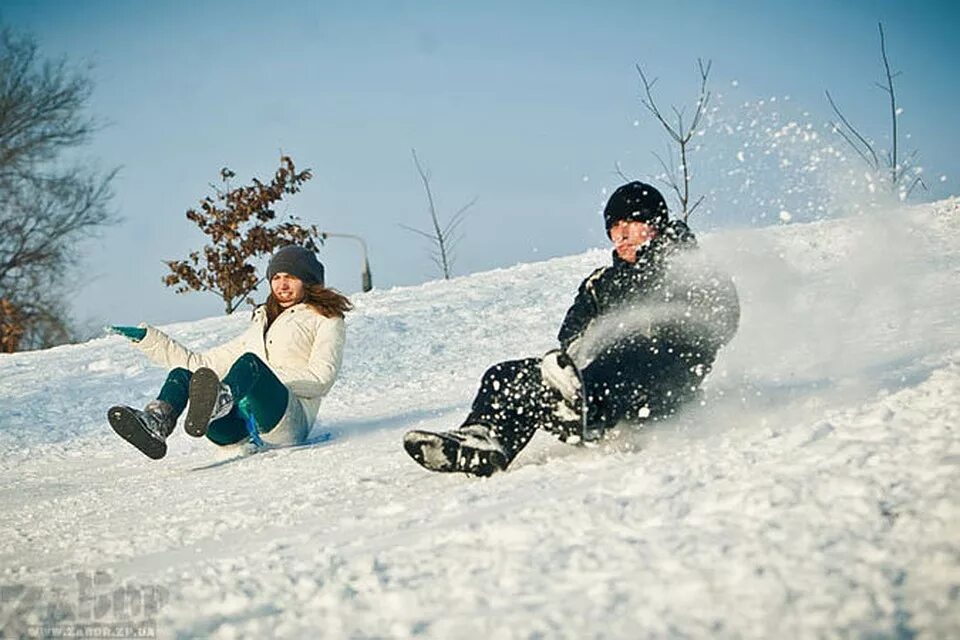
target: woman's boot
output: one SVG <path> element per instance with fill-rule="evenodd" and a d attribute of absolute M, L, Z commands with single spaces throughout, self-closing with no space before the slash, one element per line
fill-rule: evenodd
<path fill-rule="evenodd" d="M 114 406 L 108 410 L 108 420 L 114 431 L 150 458 L 159 459 L 165 456 L 167 449 L 165 440 L 174 430 L 176 422 L 172 406 L 163 400 L 152 400 L 142 411 L 126 406 Z"/>

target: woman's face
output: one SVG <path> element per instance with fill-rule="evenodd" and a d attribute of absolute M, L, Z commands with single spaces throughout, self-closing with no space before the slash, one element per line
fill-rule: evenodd
<path fill-rule="evenodd" d="M 656 229 L 645 222 L 633 221 L 620 221 L 610 228 L 610 237 L 620 258 L 629 263 L 635 263 L 637 259 L 637 252 L 641 247 L 655 238 L 657 234 Z"/>
<path fill-rule="evenodd" d="M 304 282 L 297 277 L 281 271 L 273 276 L 270 283 L 272 292 L 275 298 L 283 309 L 300 302 L 304 296 Z"/>

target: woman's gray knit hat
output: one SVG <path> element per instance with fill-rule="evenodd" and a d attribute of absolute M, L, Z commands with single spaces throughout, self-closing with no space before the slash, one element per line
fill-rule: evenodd
<path fill-rule="evenodd" d="M 278 273 L 286 273 L 295 276 L 307 284 L 324 284 L 324 267 L 312 251 L 303 247 L 294 245 L 287 245 L 275 252 L 268 265 L 267 276 L 269 281 Z"/>

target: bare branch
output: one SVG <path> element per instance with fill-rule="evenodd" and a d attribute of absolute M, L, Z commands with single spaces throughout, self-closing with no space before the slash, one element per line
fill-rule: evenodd
<path fill-rule="evenodd" d="M 697 208 L 704 200 L 705 196 L 701 195 L 698 199 L 694 204 L 689 210 L 689 214 L 692 214 Z"/>
<path fill-rule="evenodd" d="M 920 176 L 916 176 L 910 186 L 906 191 L 905 196 L 909 197 L 915 188 L 919 185 L 925 190 L 927 190 L 927 186 Z"/>
<path fill-rule="evenodd" d="M 465 218 L 468 211 L 477 201 L 476 197 L 458 210 L 445 225 L 441 226 L 439 217 L 430 184 L 430 175 L 420 161 L 415 149 L 411 149 L 415 166 L 422 183 L 428 200 L 428 212 L 430 216 L 433 229 L 433 233 L 429 233 L 401 224 L 401 227 L 424 237 L 431 241 L 435 247 L 431 252 L 431 258 L 438 267 L 446 280 L 450 278 L 454 258 L 451 251 L 454 244 L 451 239 Z"/>
<path fill-rule="evenodd" d="M 455 257 L 455 251 L 457 247 L 463 239 L 465 235 L 461 234 L 460 235 L 453 237 L 449 245 L 449 250 L 452 262 Z"/>
<path fill-rule="evenodd" d="M 682 201 L 683 194 L 678 181 L 675 168 L 672 162 L 672 155 L 670 158 L 670 166 L 669 166 L 657 152 L 651 152 L 655 156 L 667 177 L 667 179 L 661 181 L 674 191 L 679 201 Z"/>
<path fill-rule="evenodd" d="M 73 338 L 65 302 L 74 292 L 69 269 L 79 263 L 78 241 L 117 221 L 108 208 L 112 195 L 110 186 L 117 170 L 102 173 L 63 161 L 65 153 L 87 143 L 99 126 L 85 115 L 93 84 L 84 74 L 70 70 L 64 60 L 39 60 L 36 42 L 3 29 L 0 33 L 0 304 L 0 344 L 5 351 L 51 346 Z"/>
<path fill-rule="evenodd" d="M 649 81 L 639 64 L 636 67 L 644 89 L 644 96 L 640 101 L 660 124 L 678 147 L 680 176 L 672 165 L 669 168 L 662 158 L 654 153 L 668 177 L 664 182 L 672 188 L 680 203 L 680 211 L 683 221 L 687 220 L 693 209 L 689 207 L 690 197 L 690 185 L 692 178 L 688 158 L 689 151 L 688 146 L 693 137 L 700 129 L 711 95 L 707 88 L 712 62 L 704 63 L 703 59 L 698 58 L 699 90 L 695 109 L 689 124 L 685 124 L 685 108 L 671 107 L 675 125 L 667 121 L 653 97 L 652 88 L 654 83 Z"/>
<path fill-rule="evenodd" d="M 407 225 L 401 223 L 399 226 L 404 229 L 422 236 L 431 240 L 435 239 L 433 235 L 423 231 Z"/>
<path fill-rule="evenodd" d="M 619 176 L 623 180 L 627 182 L 633 181 L 630 177 L 626 176 L 622 170 L 619 162 L 615 162 L 615 174 Z"/>
<path fill-rule="evenodd" d="M 914 166 L 914 162 L 918 155 L 918 150 L 913 150 L 906 159 L 901 162 L 899 171 L 900 179 Z"/>
<path fill-rule="evenodd" d="M 915 151 L 902 163 L 900 157 L 898 122 L 899 118 L 893 79 L 899 76 L 900 72 L 892 72 L 886 49 L 885 35 L 882 23 L 878 23 L 880 42 L 881 56 L 884 68 L 885 83 L 875 82 L 874 84 L 888 95 L 890 115 L 891 137 L 891 150 L 886 153 L 882 164 L 874 146 L 850 124 L 832 98 L 829 92 L 825 93 L 831 106 L 847 130 L 835 124 L 834 128 L 874 172 L 879 175 L 882 169 L 888 173 L 891 192 L 897 192 L 916 156 Z M 906 190 L 907 194 L 911 193 L 918 184 L 915 180 Z M 853 135 L 854 139 L 847 135 L 848 130 Z"/>
<path fill-rule="evenodd" d="M 866 151 L 863 151 L 857 144 L 855 140 L 851 139 L 846 132 L 835 123 L 830 123 L 834 127 L 834 131 L 840 135 L 848 144 L 865 162 L 876 170 L 879 168 L 879 161 L 875 156 L 871 157 L 868 157 Z M 872 151 L 872 148 L 868 146 L 867 151 Z"/>
<path fill-rule="evenodd" d="M 639 64 L 637 64 L 636 68 L 644 86 L 646 98 L 641 98 L 641 102 L 660 123 L 672 138 L 679 141 L 680 136 L 665 119 L 657 106 L 652 94 L 652 89 L 656 79 L 652 83 L 648 81 Z"/>
<path fill-rule="evenodd" d="M 474 197 L 470 202 L 465 205 L 453 215 L 443 231 L 444 236 L 449 236 L 459 225 L 465 217 L 469 209 L 478 201 L 478 197 Z"/>
<path fill-rule="evenodd" d="M 444 236 L 440 227 L 434 200 L 429 181 L 429 174 L 422 166 L 414 148 L 412 154 L 417 170 L 425 189 L 429 206 L 429 212 L 434 230 L 435 236 L 440 254 L 442 265 L 442 270 L 445 278 L 449 278 L 449 265 L 447 260 Z"/>
<path fill-rule="evenodd" d="M 841 121 L 850 131 L 869 153 L 873 162 L 867 162 L 875 168 L 879 166 L 879 160 L 873 147 L 848 120 L 836 104 L 828 91 L 825 91 L 826 96 L 835 113 Z M 844 137 L 856 150 L 856 146 L 845 136 Z"/>
<path fill-rule="evenodd" d="M 712 67 L 712 61 L 708 61 L 705 66 L 703 60 L 698 57 L 698 67 L 700 72 L 701 78 L 697 107 L 694 116 L 689 133 L 688 140 L 700 128 L 701 120 L 709 105 L 712 93 L 707 90 L 707 85 L 710 71 Z"/>
<path fill-rule="evenodd" d="M 890 67 L 886 52 L 885 41 L 882 23 L 878 23 L 881 47 L 881 52 L 886 75 L 890 100 L 892 135 L 891 181 L 894 185 L 898 182 L 897 170 L 898 148 L 897 115 L 896 100 Z"/>

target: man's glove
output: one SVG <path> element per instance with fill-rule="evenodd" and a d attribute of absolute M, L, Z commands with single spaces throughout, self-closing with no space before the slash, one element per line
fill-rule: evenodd
<path fill-rule="evenodd" d="M 581 388 L 581 382 L 575 364 L 564 351 L 558 349 L 547 352 L 542 359 L 540 364 L 542 378 L 545 384 L 560 392 L 564 399 L 572 406 L 578 405 Z"/>
<path fill-rule="evenodd" d="M 109 333 L 123 336 L 135 343 L 140 341 L 145 337 L 147 332 L 145 328 L 130 326 L 122 326 L 114 325 L 106 327 L 106 331 Z"/>

